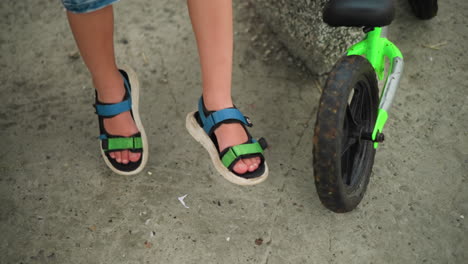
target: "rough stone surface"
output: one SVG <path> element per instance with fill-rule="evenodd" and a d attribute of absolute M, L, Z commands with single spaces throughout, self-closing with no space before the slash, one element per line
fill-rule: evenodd
<path fill-rule="evenodd" d="M 279 38 L 287 47 L 291 53 L 304 61 L 307 66 L 313 73 L 320 74 L 327 73 L 340 55 L 353 43 L 363 37 L 360 29 L 352 28 L 334 28 L 327 25 L 322 21 L 322 10 L 327 0 L 301 0 L 297 1 L 285 0 L 251 0 L 251 3 L 256 7 L 258 14 L 268 22 L 272 31 L 278 34 Z"/>

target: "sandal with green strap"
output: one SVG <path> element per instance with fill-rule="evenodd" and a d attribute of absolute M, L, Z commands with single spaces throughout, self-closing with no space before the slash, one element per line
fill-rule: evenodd
<path fill-rule="evenodd" d="M 242 114 L 236 107 L 228 108 L 213 112 L 207 111 L 204 106 L 203 99 L 200 98 L 197 112 L 192 112 L 187 115 L 186 122 L 186 127 L 189 132 L 208 152 L 217 171 L 230 182 L 240 185 L 254 185 L 263 182 L 268 176 L 268 167 L 262 152 L 268 147 L 265 139 L 261 138 L 258 141 L 252 138 L 245 126 L 251 127 L 252 125 L 249 119 Z M 240 123 L 244 128 L 247 134 L 248 138 L 246 143 L 227 148 L 220 152 L 214 131 L 221 125 L 227 123 Z M 240 159 L 254 157 L 259 157 L 262 161 L 256 171 L 239 174 L 233 171 L 233 167 Z"/>
<path fill-rule="evenodd" d="M 101 152 L 107 166 L 113 171 L 118 174 L 125 175 L 133 175 L 142 171 L 148 160 L 148 145 L 146 135 L 138 112 L 139 92 L 139 84 L 135 72 L 128 68 L 119 70 L 123 78 L 126 93 L 123 100 L 119 103 L 113 104 L 107 104 L 99 102 L 96 94 L 96 101 L 95 106 L 97 116 L 98 114 L 100 134 L 99 138 L 101 142 Z M 139 132 L 129 137 L 125 137 L 109 134 L 105 129 L 103 119 L 110 118 L 129 110 L 139 131 Z M 122 150 L 128 150 L 132 152 L 136 152 L 141 153 L 141 158 L 136 162 L 130 162 L 127 164 L 119 163 L 110 157 L 110 152 Z"/>

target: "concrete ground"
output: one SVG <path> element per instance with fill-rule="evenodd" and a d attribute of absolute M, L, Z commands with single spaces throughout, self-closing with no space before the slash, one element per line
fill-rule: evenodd
<path fill-rule="evenodd" d="M 77 54 L 63 9 L 56 0 L 21 1 L 3 0 L 0 4 L 0 99 L 0 263 L 401 263 L 466 263 L 468 259 L 468 182 L 467 60 L 465 56 L 468 40 L 468 2 L 451 0 L 443 1 L 439 16 L 431 21 L 421 22 L 412 17 L 405 0 L 401 1 L 398 16 L 391 30 L 391 38 L 406 54 L 406 70 L 386 130 L 387 140 L 378 151 L 369 189 L 361 205 L 351 213 L 337 215 L 324 208 L 316 195 L 312 170 L 312 136 L 320 90 L 317 78 L 310 76 L 296 60 L 291 58 L 244 1 L 235 5 L 235 58 L 233 80 L 235 102 L 256 124 L 251 133 L 268 138 L 271 147 L 266 154 L 271 171 L 269 179 L 256 187 L 241 187 L 229 183 L 216 173 L 204 149 L 191 138 L 184 127 L 186 113 L 195 109 L 200 90 L 200 75 L 195 43 L 184 1 L 123 1 L 116 5 L 116 47 L 119 63 L 130 65 L 138 71 L 143 93 L 141 113 L 151 145 L 149 163 L 144 172 L 134 177 L 123 177 L 110 173 L 99 155 L 97 122 L 92 106 L 94 94 L 88 73 Z M 184 195 L 187 209 L 177 199 Z"/>

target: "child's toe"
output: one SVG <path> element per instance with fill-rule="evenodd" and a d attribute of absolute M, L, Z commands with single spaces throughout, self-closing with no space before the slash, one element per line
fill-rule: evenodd
<path fill-rule="evenodd" d="M 256 157 L 252 159 L 254 160 L 253 163 L 256 164 L 257 168 L 260 166 L 261 161 L 260 157 Z"/>
<path fill-rule="evenodd" d="M 248 168 L 252 165 L 253 165 L 252 159 L 250 158 L 246 158 L 248 159 L 242 159 L 242 161 L 246 166 L 247 164 L 247 168 Z"/>
<path fill-rule="evenodd" d="M 136 162 L 140 159 L 141 155 L 141 153 L 139 153 L 129 152 L 129 160 L 132 162 Z"/>
<path fill-rule="evenodd" d="M 121 152 L 119 151 L 115 152 L 114 153 L 116 162 L 121 163 L 122 161 Z"/>
<path fill-rule="evenodd" d="M 233 169 L 236 173 L 241 174 L 245 174 L 248 170 L 248 166 L 241 160 L 240 160 L 234 165 Z"/>
<path fill-rule="evenodd" d="M 124 164 L 128 164 L 129 162 L 129 151 L 127 150 L 125 150 L 121 152 L 122 156 L 122 163 Z"/>
<path fill-rule="evenodd" d="M 255 171 L 258 167 L 258 164 L 254 163 L 253 163 L 248 167 L 248 171 L 251 172 Z"/>

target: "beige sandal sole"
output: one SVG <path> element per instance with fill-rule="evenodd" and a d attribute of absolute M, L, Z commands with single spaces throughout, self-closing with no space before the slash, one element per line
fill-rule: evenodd
<path fill-rule="evenodd" d="M 268 176 L 268 167 L 266 161 L 264 164 L 265 168 L 265 172 L 259 177 L 252 179 L 245 179 L 238 176 L 227 169 L 223 164 L 219 157 L 218 151 L 208 135 L 205 132 L 201 126 L 198 123 L 194 115 L 197 112 L 192 112 L 187 115 L 186 120 L 186 127 L 191 136 L 198 142 L 207 150 L 216 169 L 223 177 L 232 183 L 245 186 L 258 184 L 266 180 Z"/>
<path fill-rule="evenodd" d="M 139 99 L 140 95 L 139 82 L 136 74 L 131 68 L 127 66 L 123 66 L 121 69 L 125 71 L 129 77 L 129 81 L 131 85 L 132 109 L 133 117 L 136 125 L 141 135 L 143 148 L 142 160 L 140 166 L 136 169 L 132 171 L 128 172 L 117 170 L 108 159 L 104 152 L 100 142 L 101 149 L 101 153 L 107 166 L 114 172 L 118 174 L 128 176 L 137 174 L 141 172 L 144 168 L 148 160 L 149 152 L 148 142 L 144 128 L 140 118 L 139 111 Z"/>

